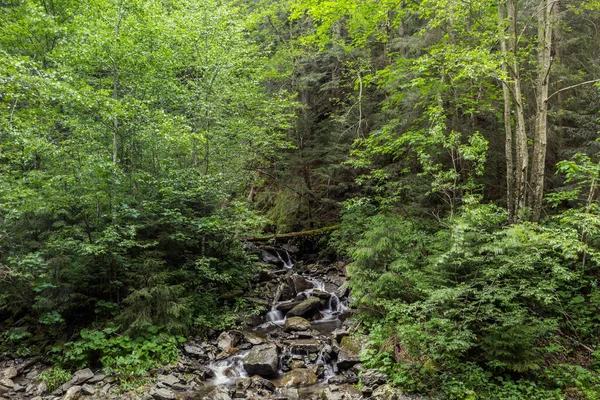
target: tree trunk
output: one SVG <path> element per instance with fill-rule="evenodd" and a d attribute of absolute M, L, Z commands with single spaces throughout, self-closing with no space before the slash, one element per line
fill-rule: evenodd
<path fill-rule="evenodd" d="M 515 198 L 515 170 L 513 152 L 513 137 L 511 117 L 511 103 L 510 90 L 507 82 L 503 80 L 502 84 L 504 103 L 505 146 L 506 170 L 507 196 L 507 206 L 509 222 L 513 223 L 516 221 Z M 509 73 L 506 57 L 508 53 L 505 35 L 505 31 L 506 11 L 502 0 L 498 0 L 498 19 L 501 49 L 502 54 L 505 60 L 502 64 L 503 79 L 508 79 Z"/>
<path fill-rule="evenodd" d="M 512 91 L 514 104 L 515 122 L 515 177 L 514 175 L 515 188 L 513 196 L 514 202 L 514 212 L 513 216 L 515 221 L 522 215 L 522 211 L 526 203 L 526 191 L 527 177 L 529 162 L 523 100 L 521 85 L 521 81 L 517 56 L 518 47 L 517 38 L 517 13 L 515 0 L 507 0 L 507 7 L 509 36 L 510 64 L 510 73 L 512 80 Z"/>
<path fill-rule="evenodd" d="M 541 214 L 544 190 L 545 168 L 545 163 L 547 144 L 547 125 L 548 103 L 549 79 L 551 67 L 552 29 L 553 21 L 553 8 L 556 3 L 556 0 L 542 0 L 538 21 L 538 75 L 536 85 L 536 107 L 534 141 L 533 146 L 532 169 L 530 184 L 532 191 L 530 202 L 532 213 L 532 218 L 534 221 L 539 219 Z"/>

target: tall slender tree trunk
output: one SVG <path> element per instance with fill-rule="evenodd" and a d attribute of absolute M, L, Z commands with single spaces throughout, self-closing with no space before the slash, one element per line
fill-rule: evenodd
<path fill-rule="evenodd" d="M 503 80 L 502 84 L 504 103 L 505 146 L 506 170 L 507 196 L 507 205 L 509 222 L 513 223 L 516 221 L 515 196 L 515 169 L 513 151 L 513 137 L 511 115 L 511 97 L 510 89 L 507 82 Z M 502 64 L 502 72 L 506 80 L 509 76 L 509 71 L 506 59 L 508 54 L 505 33 L 506 11 L 502 0 L 498 0 L 498 19 L 501 49 L 502 55 L 506 58 Z"/>
<path fill-rule="evenodd" d="M 525 120 L 525 115 L 521 85 L 522 85 L 517 57 L 518 48 L 517 19 L 517 11 L 515 0 L 507 0 L 508 34 L 509 32 L 509 54 L 507 54 L 510 60 L 508 64 L 512 81 L 511 85 L 513 98 L 515 119 L 515 150 L 514 167 L 515 165 L 513 204 L 514 211 L 512 219 L 517 220 L 521 215 L 526 203 L 526 190 L 529 161 Z"/>
<path fill-rule="evenodd" d="M 122 17 L 122 2 L 120 2 L 118 8 L 117 20 L 115 26 L 115 42 L 114 46 L 115 52 L 113 59 L 113 67 L 112 71 L 113 85 L 113 98 L 116 104 L 119 98 L 119 82 L 118 57 L 117 53 L 119 44 L 120 28 Z M 112 160 L 114 165 L 116 166 L 118 161 L 118 143 L 119 121 L 116 111 L 113 117 L 113 151 Z"/>
<path fill-rule="evenodd" d="M 530 202 L 533 220 L 538 220 L 541 215 L 544 188 L 545 172 L 545 163 L 547 144 L 547 124 L 548 104 L 549 78 L 551 67 L 551 58 L 553 15 L 554 17 L 553 8 L 558 0 L 541 0 L 538 21 L 538 73 L 536 85 L 536 109 L 532 164 L 532 170 L 530 184 L 532 191 Z"/>

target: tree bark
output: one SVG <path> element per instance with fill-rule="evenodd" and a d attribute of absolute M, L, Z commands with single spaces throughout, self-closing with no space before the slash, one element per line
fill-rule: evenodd
<path fill-rule="evenodd" d="M 545 172 L 545 163 L 547 144 L 547 122 L 548 106 L 549 78 L 551 67 L 551 58 L 553 14 L 553 8 L 556 4 L 556 0 L 543 0 L 539 3 L 541 7 L 538 19 L 538 73 L 536 85 L 536 109 L 531 178 L 530 183 L 532 190 L 530 204 L 532 211 L 532 219 L 535 221 L 539 219 L 541 215 L 544 188 Z"/>

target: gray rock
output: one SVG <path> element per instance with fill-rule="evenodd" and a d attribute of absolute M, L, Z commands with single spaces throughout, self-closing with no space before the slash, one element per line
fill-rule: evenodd
<path fill-rule="evenodd" d="M 1 384 L 0 385 L 0 395 L 2 395 L 11 391 L 11 389 Z"/>
<path fill-rule="evenodd" d="M 289 349 L 292 354 L 296 354 L 303 355 L 314 353 L 318 353 L 323 345 L 321 342 L 315 339 L 298 339 L 287 342 Z"/>
<path fill-rule="evenodd" d="M 274 302 L 278 302 L 290 300 L 294 298 L 295 294 L 288 284 L 284 283 L 281 283 L 278 287 L 274 297 Z"/>
<path fill-rule="evenodd" d="M 282 379 L 281 382 L 284 387 L 294 387 L 312 385 L 318 381 L 316 374 L 312 370 L 305 368 L 299 368 L 286 373 Z"/>
<path fill-rule="evenodd" d="M 222 350 L 226 350 L 230 348 L 236 347 L 236 346 L 240 341 L 242 337 L 241 333 L 234 331 L 229 332 L 222 332 L 219 336 L 217 340 L 217 346 Z"/>
<path fill-rule="evenodd" d="M 105 379 L 105 375 L 103 374 L 97 374 L 95 375 L 87 381 L 87 383 L 94 384 L 102 381 Z"/>
<path fill-rule="evenodd" d="M 298 294 L 306 290 L 311 289 L 314 287 L 312 283 L 305 278 L 297 274 L 293 274 L 287 278 L 287 283 L 294 293 L 294 294 Z"/>
<path fill-rule="evenodd" d="M 229 395 L 229 391 L 226 387 L 222 386 L 218 386 L 210 393 L 208 397 L 212 400 L 232 400 L 231 396 Z"/>
<path fill-rule="evenodd" d="M 261 389 L 266 390 L 271 392 L 275 391 L 276 387 L 274 383 L 266 379 L 259 376 L 254 376 L 250 378 L 251 380 L 251 387 L 255 389 Z"/>
<path fill-rule="evenodd" d="M 313 296 L 324 300 L 328 300 L 331 296 L 331 294 L 325 291 L 318 290 L 314 290 L 312 293 Z"/>
<path fill-rule="evenodd" d="M 342 338 L 349 335 L 349 331 L 347 329 L 339 328 L 333 331 L 331 335 L 339 342 L 343 339 Z"/>
<path fill-rule="evenodd" d="M 205 351 L 200 347 L 193 344 L 185 344 L 183 348 L 185 354 L 186 354 L 191 357 L 203 358 L 206 357 Z"/>
<path fill-rule="evenodd" d="M 288 311 L 292 309 L 303 302 L 305 300 L 288 300 L 290 301 L 286 301 L 275 304 L 274 308 L 281 311 Z"/>
<path fill-rule="evenodd" d="M 170 390 L 165 388 L 160 388 L 162 389 L 156 389 L 154 390 L 150 393 L 153 398 L 157 400 L 174 400 L 176 397 L 174 393 Z"/>
<path fill-rule="evenodd" d="M 173 375 L 158 375 L 157 380 L 159 382 L 169 387 L 176 383 L 180 382 L 180 379 L 176 377 Z"/>
<path fill-rule="evenodd" d="M 287 318 L 285 324 L 284 329 L 286 332 L 299 331 L 305 331 L 310 329 L 311 327 L 311 323 L 307 320 L 301 317 L 289 317 L 291 318 Z"/>
<path fill-rule="evenodd" d="M 340 344 L 340 349 L 339 349 L 337 365 L 339 369 L 346 369 L 350 368 L 354 365 L 360 363 L 360 354 L 362 350 L 363 346 L 363 342 L 362 338 L 346 336 L 342 340 Z"/>
<path fill-rule="evenodd" d="M 250 375 L 257 375 L 265 377 L 269 377 L 277 375 L 278 369 L 278 350 L 276 344 L 265 344 L 254 347 L 246 356 L 243 362 L 245 371 Z"/>
<path fill-rule="evenodd" d="M 290 310 L 287 315 L 288 317 L 301 316 L 306 317 L 304 316 L 309 316 L 315 313 L 322 305 L 322 300 L 312 297 L 305 300 Z"/>
<path fill-rule="evenodd" d="M 264 343 L 265 343 L 265 339 L 251 332 L 243 332 L 244 340 L 249 343 L 253 345 L 258 345 Z"/>
<path fill-rule="evenodd" d="M 13 379 L 5 378 L 4 379 L 0 379 L 0 385 L 10 389 L 11 390 L 14 388 L 15 384 L 12 380 Z"/>
<path fill-rule="evenodd" d="M 18 393 L 20 392 L 24 392 L 26 390 L 25 386 L 19 385 L 21 384 L 16 383 L 13 388 L 14 391 Z"/>
<path fill-rule="evenodd" d="M 380 372 L 376 369 L 370 369 L 363 373 L 361 379 L 362 383 L 367 386 L 375 387 L 386 383 L 389 378 L 386 374 Z"/>
<path fill-rule="evenodd" d="M 19 374 L 17 368 L 13 366 L 6 368 L 3 372 L 3 377 L 8 379 L 12 379 L 18 376 Z"/>
<path fill-rule="evenodd" d="M 71 382 L 72 385 L 77 385 L 85 382 L 94 377 L 94 373 L 88 368 L 77 371 L 77 372 L 74 373 L 72 378 L 70 382 Z"/>
<path fill-rule="evenodd" d="M 66 392 L 62 400 L 76 400 L 80 398 L 82 390 L 82 386 L 71 386 Z"/>
<path fill-rule="evenodd" d="M 344 282 L 338 289 L 336 289 L 335 293 L 338 298 L 341 298 L 347 296 L 349 293 L 349 287 L 348 282 Z"/>
<path fill-rule="evenodd" d="M 92 396 L 94 395 L 96 391 L 95 387 L 90 384 L 87 384 L 87 383 L 82 386 L 82 390 L 83 394 Z"/>

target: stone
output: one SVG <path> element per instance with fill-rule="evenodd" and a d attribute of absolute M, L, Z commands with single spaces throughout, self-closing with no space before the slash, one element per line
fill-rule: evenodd
<path fill-rule="evenodd" d="M 400 400 L 409 399 L 402 394 L 402 393 L 395 389 L 389 384 L 385 384 L 380 386 L 373 391 L 372 396 L 373 400 Z"/>
<path fill-rule="evenodd" d="M 80 398 L 82 390 L 82 386 L 71 386 L 66 392 L 66 393 L 62 399 L 63 400 L 76 400 Z"/>
<path fill-rule="evenodd" d="M 234 331 L 229 332 L 222 332 L 219 336 L 217 340 L 217 345 L 220 350 L 226 350 L 230 348 L 235 347 L 240 341 L 242 337 L 241 333 Z"/>
<path fill-rule="evenodd" d="M 151 392 L 151 395 L 154 399 L 159 400 L 173 400 L 176 398 L 175 394 L 171 390 L 164 388 L 159 388 Z"/>
<path fill-rule="evenodd" d="M 287 278 L 287 283 L 294 293 L 294 294 L 298 294 L 314 287 L 312 283 L 305 278 L 297 274 L 293 274 Z"/>
<path fill-rule="evenodd" d="M 169 387 L 176 383 L 180 382 L 180 379 L 176 377 L 173 375 L 158 375 L 157 380 L 159 382 Z"/>
<path fill-rule="evenodd" d="M 267 341 L 263 338 L 251 332 L 243 332 L 244 340 L 249 343 L 253 345 L 258 345 L 266 342 Z"/>
<path fill-rule="evenodd" d="M 271 392 L 275 391 L 275 387 L 276 388 L 274 383 L 264 378 L 257 375 L 256 375 L 252 377 L 251 378 L 251 387 L 254 389 L 260 389 L 267 390 Z"/>
<path fill-rule="evenodd" d="M 218 386 L 210 393 L 208 397 L 212 400 L 232 400 L 232 399 L 227 388 L 223 386 Z"/>
<path fill-rule="evenodd" d="M 310 385 L 315 383 L 319 380 L 316 375 L 312 370 L 305 368 L 299 368 L 286 373 L 281 381 L 282 385 L 286 387 L 294 387 Z"/>
<path fill-rule="evenodd" d="M 86 395 L 92 396 L 94 395 L 96 391 L 95 387 L 90 384 L 87 383 L 82 386 L 82 393 Z"/>
<path fill-rule="evenodd" d="M 287 283 L 281 283 L 278 287 L 275 293 L 274 300 L 274 302 L 278 302 L 287 301 L 293 299 L 295 295 L 294 291 L 290 287 Z"/>
<path fill-rule="evenodd" d="M 335 329 L 331 334 L 333 338 L 339 342 L 344 338 L 342 337 L 344 337 L 349 335 L 349 331 L 347 329 L 339 328 L 337 329 Z"/>
<path fill-rule="evenodd" d="M 220 360 L 231 357 L 232 356 L 238 353 L 240 349 L 236 347 L 231 347 L 229 348 L 224 350 L 216 356 L 215 360 Z"/>
<path fill-rule="evenodd" d="M 340 349 L 339 349 L 337 365 L 339 369 L 346 369 L 350 368 L 354 365 L 360 363 L 360 354 L 362 350 L 363 346 L 363 339 L 356 337 L 345 336 L 342 340 L 340 344 Z"/>
<path fill-rule="evenodd" d="M 7 393 L 11 391 L 11 389 L 7 387 L 2 385 L 1 383 L 0 385 L 0 395 Z"/>
<path fill-rule="evenodd" d="M 312 294 L 315 297 L 317 297 L 324 300 L 328 300 L 331 296 L 331 294 L 325 291 L 319 290 L 314 290 Z"/>
<path fill-rule="evenodd" d="M 285 324 L 284 329 L 286 332 L 299 331 L 305 331 L 310 329 L 311 327 L 311 323 L 307 320 L 301 317 L 289 317 L 291 318 L 287 318 Z"/>
<path fill-rule="evenodd" d="M 193 344 L 188 343 L 183 346 L 184 353 L 189 356 L 191 357 L 200 358 L 205 358 L 206 354 L 204 350 L 200 347 Z"/>
<path fill-rule="evenodd" d="M 361 379 L 362 383 L 367 386 L 376 387 L 383 384 L 387 382 L 389 376 L 379 371 L 376 369 L 370 369 L 363 373 Z"/>
<path fill-rule="evenodd" d="M 272 271 L 264 269 L 261 269 L 258 274 L 258 281 L 261 282 L 267 282 L 272 280 L 275 279 L 276 276 L 275 275 Z"/>
<path fill-rule="evenodd" d="M 94 377 L 94 373 L 88 368 L 77 371 L 77 372 L 74 373 L 72 378 L 70 382 L 73 385 L 77 385 L 85 382 Z"/>
<path fill-rule="evenodd" d="M 3 372 L 3 377 L 8 379 L 12 379 L 18 376 L 19 374 L 17 368 L 13 366 L 6 368 Z"/>
<path fill-rule="evenodd" d="M 32 380 L 36 378 L 39 374 L 39 371 L 36 369 L 32 369 L 31 371 L 27 373 L 25 377 L 28 379 Z"/>
<path fill-rule="evenodd" d="M 0 385 L 1 385 L 8 388 L 12 390 L 13 389 L 15 385 L 12 379 L 6 378 L 2 379 L 0 379 Z"/>
<path fill-rule="evenodd" d="M 290 368 L 293 369 L 304 368 L 305 366 L 305 362 L 301 360 L 296 360 L 291 363 Z"/>
<path fill-rule="evenodd" d="M 276 344 L 265 344 L 253 347 L 246 356 L 243 361 L 245 371 L 250 375 L 258 375 L 264 377 L 269 377 L 277 375 L 278 369 L 278 350 Z"/>
<path fill-rule="evenodd" d="M 287 315 L 287 317 L 302 316 L 302 317 L 309 316 L 315 313 L 322 305 L 322 300 L 314 297 L 310 297 L 290 310 Z"/>
<path fill-rule="evenodd" d="M 326 388 L 321 395 L 320 399 L 323 400 L 344 400 L 345 398 L 344 394 L 338 391 L 335 391 L 331 388 Z"/>
<path fill-rule="evenodd" d="M 348 282 L 344 282 L 343 284 L 336 289 L 335 293 L 337 297 L 341 299 L 343 297 L 347 296 L 349 293 L 349 287 Z"/>
<path fill-rule="evenodd" d="M 105 379 L 105 375 L 103 374 L 96 374 L 96 375 L 88 380 L 87 383 L 94 384 L 102 381 Z"/>
<path fill-rule="evenodd" d="M 281 311 L 288 311 L 292 309 L 303 302 L 305 300 L 303 299 L 301 300 L 291 300 L 282 302 L 275 304 L 274 308 Z"/>
<path fill-rule="evenodd" d="M 20 392 L 24 392 L 26 389 L 25 387 L 17 383 L 16 383 L 13 388 L 14 391 L 18 393 Z"/>
<path fill-rule="evenodd" d="M 287 341 L 289 349 L 292 354 L 301 355 L 305 355 L 313 353 L 318 353 L 323 345 L 321 342 L 315 339 L 298 339 L 296 340 L 292 340 L 288 342 Z"/>

